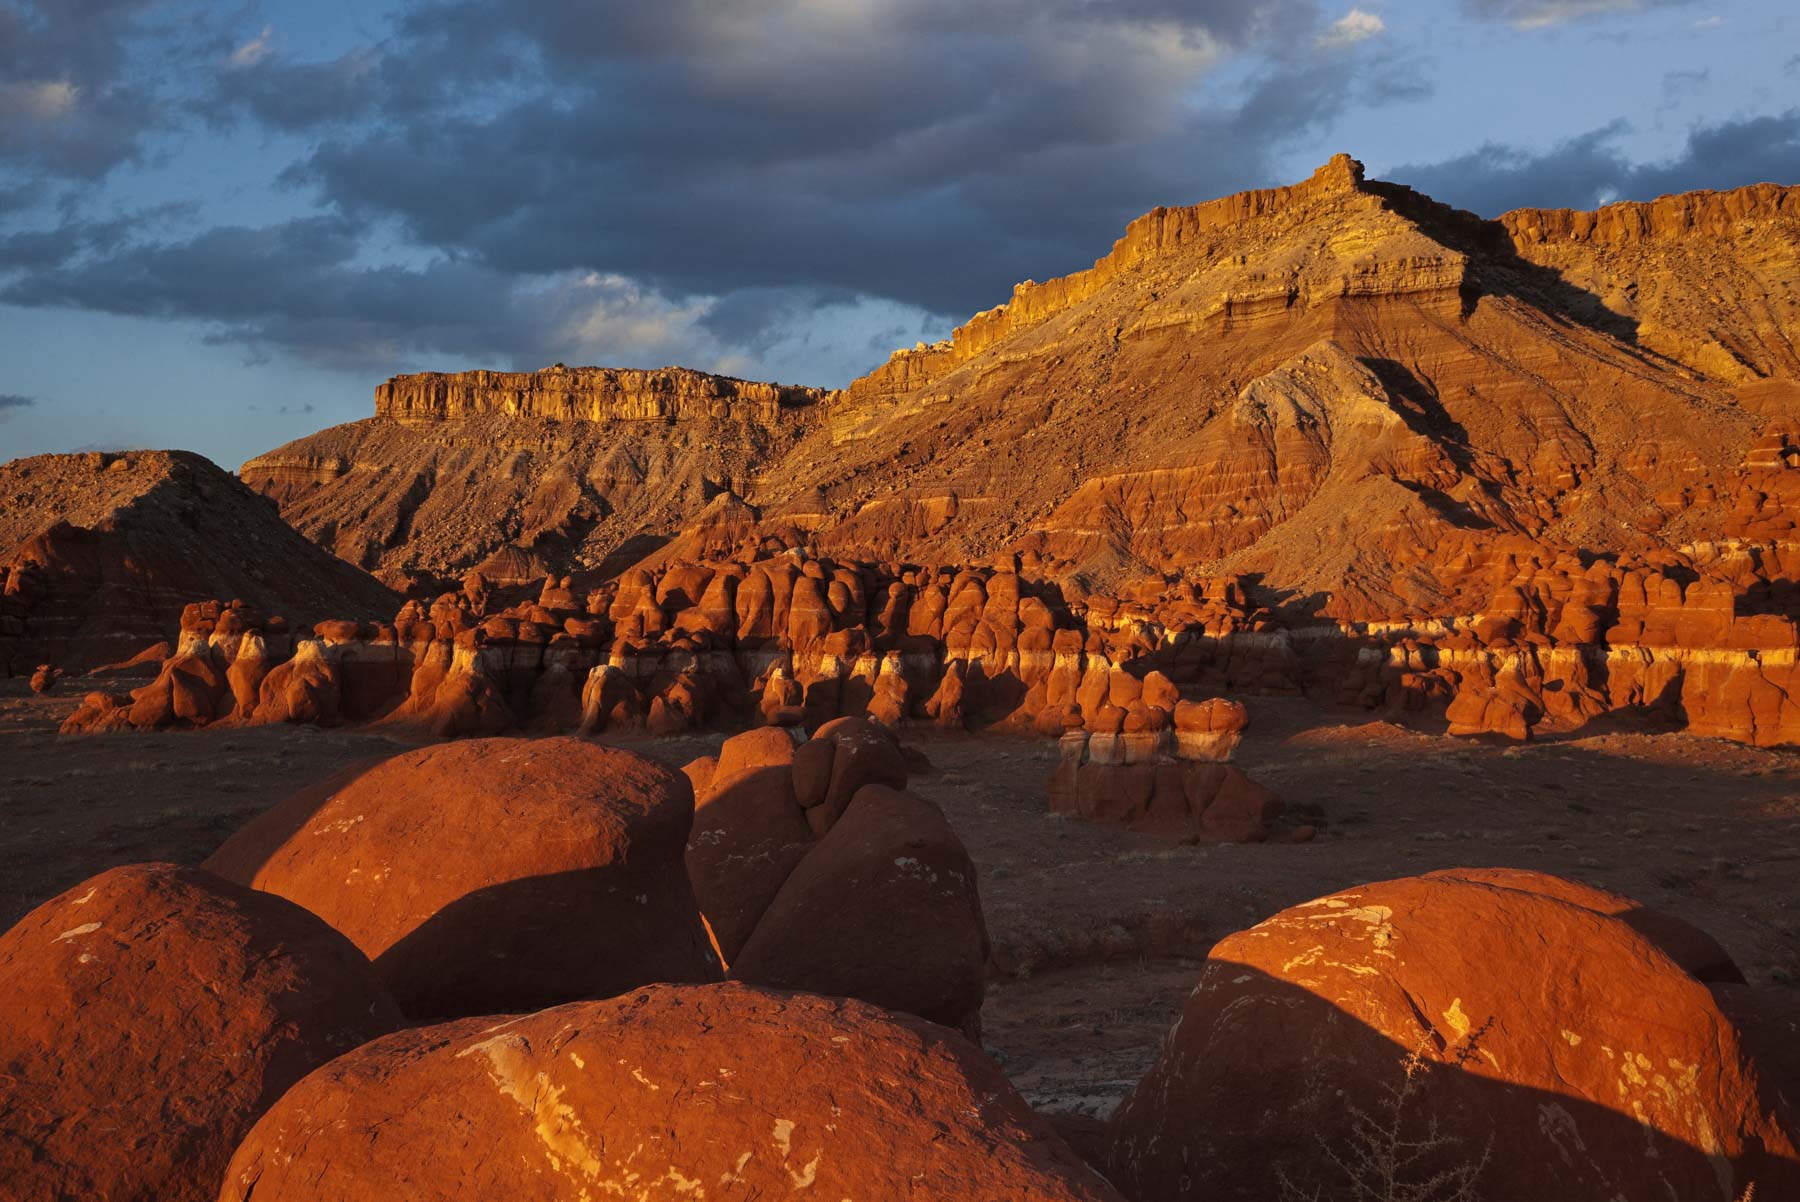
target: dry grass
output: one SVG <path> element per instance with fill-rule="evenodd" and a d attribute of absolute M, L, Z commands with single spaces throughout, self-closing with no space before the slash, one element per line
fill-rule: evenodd
<path fill-rule="evenodd" d="M 1441 1130 L 1435 1115 L 1417 1116 L 1417 1104 L 1430 1073 L 1441 1067 L 1424 1056 L 1428 1033 L 1403 1061 L 1401 1082 L 1382 1086 L 1385 1095 L 1373 1112 L 1348 1106 L 1352 1126 L 1341 1147 L 1320 1142 L 1320 1152 L 1339 1180 L 1303 1187 L 1278 1169 L 1282 1202 L 1482 1202 L 1476 1185 L 1490 1158 L 1491 1142 L 1474 1158 L 1459 1158 L 1461 1139 Z"/>

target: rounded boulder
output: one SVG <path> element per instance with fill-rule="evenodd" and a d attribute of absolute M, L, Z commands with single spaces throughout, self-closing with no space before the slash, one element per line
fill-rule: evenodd
<path fill-rule="evenodd" d="M 129 1202 L 181 1202 L 214 1198 L 234 1148 L 259 1116 L 297 1080 L 332 1058 L 401 1026 L 402 1015 L 366 959 L 346 938 L 297 905 L 194 869 L 144 863 L 110 870 L 42 904 L 0 939 L 0 1192 L 14 1202 L 77 1198 Z"/>
<path fill-rule="evenodd" d="M 1108 1175 L 1128 1196 L 1145 1200 L 1329 1197 L 1739 1199 L 1754 1185 L 1756 1198 L 1800 1196 L 1800 1163 L 1787 1104 L 1707 985 L 1682 966 L 1718 966 L 1691 933 L 1645 919 L 1615 896 L 1539 874 L 1504 870 L 1452 870 L 1357 887 L 1292 908 L 1218 943 L 1156 1064 L 1111 1119 Z"/>
<path fill-rule="evenodd" d="M 1118 1198 L 1013 1090 L 997 1066 L 953 1032 L 850 1000 L 786 994 L 730 985 L 651 987 L 610 1000 L 569 1004 L 520 1018 L 467 1020 L 399 1033 L 339 1059 L 297 1085 L 252 1131 L 231 1162 L 220 1202 L 275 1198 L 291 1202 L 370 1202 L 402 1194 L 413 1202 L 456 1202 L 476 1198 L 555 1202 L 576 1198 L 970 1198 L 993 1202 L 1104 1202 Z"/>
<path fill-rule="evenodd" d="M 221 875 L 291 899 L 325 918 L 367 954 L 408 1015 L 416 1020 L 530 1010 L 581 998 L 610 996 L 651 982 L 712 982 L 722 975 L 682 861 L 693 814 L 692 790 L 685 776 L 643 756 L 568 738 L 468 740 L 404 753 L 295 795 L 253 821 L 206 862 Z"/>

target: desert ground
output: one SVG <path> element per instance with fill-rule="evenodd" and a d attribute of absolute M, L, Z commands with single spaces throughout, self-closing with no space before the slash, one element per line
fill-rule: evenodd
<path fill-rule="evenodd" d="M 1358 883 L 1468 865 L 1534 868 L 1614 891 L 1687 919 L 1720 939 L 1753 984 L 1800 990 L 1800 751 L 1757 749 L 1677 732 L 1625 729 L 1518 745 L 1420 732 L 1295 698 L 1258 697 L 1236 763 L 1285 799 L 1287 814 L 1269 843 L 1184 845 L 1050 814 L 1043 785 L 1057 759 L 1056 743 L 1042 738 L 948 737 L 926 728 L 903 735 L 932 765 L 910 787 L 942 806 L 980 869 L 980 893 L 994 948 L 982 1040 L 1024 1095 L 1086 1152 L 1096 1125 L 1145 1073 L 1215 941 L 1289 906 Z M 10 680 L 0 681 L 0 862 L 0 926 L 60 891 L 115 864 L 163 860 L 195 865 L 256 813 L 350 761 L 412 745 L 378 733 L 285 725 L 191 732 L 59 737 L 56 729 L 83 691 L 75 679 L 45 698 Z M 677 765 L 717 750 L 724 734 L 675 737 L 615 736 L 603 740 Z"/>

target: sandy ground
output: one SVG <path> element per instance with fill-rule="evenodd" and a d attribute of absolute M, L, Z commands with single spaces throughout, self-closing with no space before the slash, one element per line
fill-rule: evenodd
<path fill-rule="evenodd" d="M 997 968 L 984 1012 L 985 1041 L 1028 1097 L 1080 1137 L 1146 1071 L 1213 941 L 1289 905 L 1362 882 L 1463 865 L 1535 867 L 1616 891 L 1687 918 L 1720 939 L 1754 983 L 1800 988 L 1800 752 L 1759 750 L 1677 734 L 1614 733 L 1515 746 L 1438 737 L 1322 710 L 1300 699 L 1254 698 L 1239 766 L 1280 793 L 1319 834 L 1311 843 L 1186 847 L 1049 815 L 1043 786 L 1057 754 L 1051 741 L 908 734 L 933 764 L 912 786 L 944 807 L 977 862 Z M 54 732 L 83 690 L 76 680 L 46 699 L 29 694 L 20 680 L 0 680 L 0 925 L 9 925 L 34 905 L 108 866 L 147 859 L 196 863 L 258 811 L 352 759 L 406 746 L 380 734 L 290 727 L 62 739 Z M 612 740 L 678 765 L 719 745 L 719 736 Z"/>

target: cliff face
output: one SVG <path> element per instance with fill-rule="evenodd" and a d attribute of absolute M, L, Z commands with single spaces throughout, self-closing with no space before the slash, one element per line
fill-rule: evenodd
<path fill-rule="evenodd" d="M 1273 228 L 1295 218 L 1306 220 L 1323 204 L 1348 202 L 1369 217 L 1381 210 L 1384 202 L 1363 187 L 1363 165 L 1341 153 L 1299 185 L 1248 191 L 1187 207 L 1160 207 L 1132 221 L 1114 247 L 1090 269 L 1041 283 L 1029 280 L 1016 286 L 1009 301 L 972 317 L 946 340 L 933 346 L 896 351 L 887 364 L 854 382 L 847 391 L 852 401 L 910 391 L 926 385 L 1004 341 L 1086 301 L 1150 262 L 1179 256 L 1206 257 L 1248 222 Z M 1465 257 L 1447 248 L 1421 246 L 1354 258 L 1332 256 L 1309 271 L 1285 271 L 1279 263 L 1242 272 L 1236 286 L 1220 299 L 1214 314 L 1223 319 L 1268 305 L 1309 305 L 1316 297 L 1408 293 L 1454 295 L 1462 283 Z"/>
<path fill-rule="evenodd" d="M 829 405 L 829 419 L 797 447 L 782 476 L 812 485 L 790 501 L 822 547 L 847 556 L 945 562 L 1009 549 L 1040 557 L 1043 572 L 1107 581 L 1138 571 L 1252 573 L 1279 600 L 1361 620 L 1468 611 L 1464 574 L 1509 541 L 1592 554 L 1638 551 L 1742 532 L 1746 512 L 1770 513 L 1768 481 L 1751 470 L 1785 409 L 1773 377 L 1795 376 L 1796 189 L 1762 187 L 1578 214 L 1513 214 L 1495 223 L 1441 205 L 1400 185 L 1364 180 L 1359 165 L 1340 156 L 1300 185 L 1147 214 L 1089 272 L 1017 289 L 1010 303 L 978 315 L 938 346 L 900 353 Z M 765 493 L 764 506 L 784 517 L 790 503 Z"/>
<path fill-rule="evenodd" d="M 850 560 L 967 564 L 1022 553 L 1042 575 L 1105 586 L 1145 573 L 1242 573 L 1290 609 L 1362 621 L 1466 615 L 1486 599 L 1470 582 L 1532 547 L 1551 557 L 1660 553 L 1723 538 L 1785 540 L 1796 427 L 1800 189 L 1760 187 L 1575 213 L 1530 210 L 1486 222 L 1393 183 L 1364 180 L 1360 165 L 1340 155 L 1303 183 L 1145 214 L 1086 272 L 1025 285 L 935 346 L 901 352 L 839 394 L 685 373 L 589 369 L 399 377 L 377 391 L 377 417 L 307 438 L 245 464 L 244 477 L 312 538 L 395 582 L 480 568 L 496 581 L 583 569 L 610 571 L 662 547 L 726 555 L 797 541 Z"/>
<path fill-rule="evenodd" d="M 405 421 L 441 421 L 488 415 L 567 421 L 666 421 L 708 419 L 775 423 L 784 419 L 784 411 L 816 405 L 828 395 L 824 390 L 742 380 L 674 367 L 650 371 L 555 366 L 538 372 L 498 372 L 426 373 L 393 377 L 375 389 L 376 416 Z"/>
<path fill-rule="evenodd" d="M 1800 378 L 1800 297 L 1794 288 L 1800 277 L 1800 188 L 1761 184 L 1725 192 L 1699 192 L 1663 197 L 1648 203 L 1619 203 L 1591 212 L 1522 208 L 1498 219 L 1519 257 L 1552 270 L 1624 320 L 1623 337 L 1700 374 L 1738 384 L 1773 377 Z"/>

